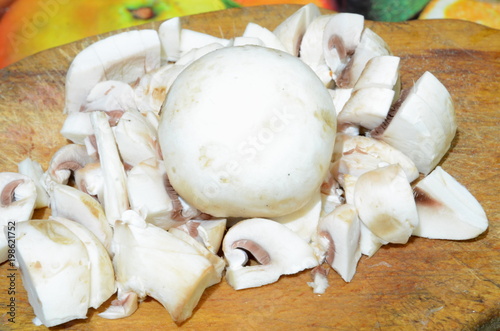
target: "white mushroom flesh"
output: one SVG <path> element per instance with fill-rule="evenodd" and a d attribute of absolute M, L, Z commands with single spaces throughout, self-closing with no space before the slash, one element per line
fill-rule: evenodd
<path fill-rule="evenodd" d="M 190 204 L 202 211 L 217 217 L 246 217 L 259 216 L 274 217 L 289 214 L 303 207 L 319 187 L 327 172 L 335 133 L 335 111 L 329 93 L 309 67 L 295 57 L 285 53 L 257 46 L 242 46 L 219 49 L 206 55 L 193 63 L 178 76 L 162 109 L 162 117 L 159 129 L 159 137 L 169 180 L 176 191 Z M 276 160 L 280 160 L 280 165 L 276 167 Z"/>
<path fill-rule="evenodd" d="M 312 247 L 294 232 L 283 225 L 271 220 L 258 218 L 241 221 L 229 229 L 224 238 L 222 248 L 228 264 L 226 271 L 226 281 L 236 290 L 261 286 L 275 282 L 283 275 L 293 274 L 305 269 L 313 268 L 318 265 L 318 260 Z M 255 265 L 246 265 L 249 260 L 249 253 L 259 262 Z"/>

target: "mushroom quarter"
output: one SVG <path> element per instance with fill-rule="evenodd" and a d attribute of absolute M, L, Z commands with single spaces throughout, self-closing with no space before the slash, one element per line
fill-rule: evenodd
<path fill-rule="evenodd" d="M 176 191 L 189 203 L 203 212 L 219 217 L 274 217 L 289 214 L 303 207 L 318 190 L 328 170 L 336 132 L 336 113 L 329 93 L 315 73 L 298 58 L 281 51 L 252 45 L 217 49 L 195 61 L 180 74 L 172 86 L 162 109 L 159 130 L 159 139 L 169 180 Z"/>

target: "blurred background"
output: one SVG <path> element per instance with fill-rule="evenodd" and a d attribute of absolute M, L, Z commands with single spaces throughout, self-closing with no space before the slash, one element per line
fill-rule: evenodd
<path fill-rule="evenodd" d="M 270 4 L 306 4 L 311 2 L 322 8 L 343 12 L 353 12 L 363 14 L 367 19 L 381 21 L 403 21 L 412 19 L 453 18 L 468 20 L 496 28 L 500 28 L 500 0 L 189 0 L 183 1 L 161 0 L 0 0 L 0 69 L 8 65 L 40 51 L 90 36 L 155 20 L 164 20 L 172 17 L 189 15 L 229 8 Z"/>

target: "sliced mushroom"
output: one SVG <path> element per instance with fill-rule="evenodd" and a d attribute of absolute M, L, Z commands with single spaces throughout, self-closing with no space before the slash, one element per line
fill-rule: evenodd
<path fill-rule="evenodd" d="M 211 52 L 224 47 L 222 44 L 214 42 L 215 43 L 210 43 L 201 47 L 197 48 L 194 48 L 184 53 L 175 64 L 176 65 L 182 66 L 186 66 L 205 55 Z"/>
<path fill-rule="evenodd" d="M 256 37 L 240 36 L 241 37 L 236 37 L 233 39 L 232 46 L 240 46 L 249 45 L 264 46 L 264 42 L 260 39 Z"/>
<path fill-rule="evenodd" d="M 321 193 L 318 191 L 305 206 L 291 214 L 275 218 L 273 220 L 287 227 L 299 235 L 304 241 L 309 242 L 316 231 L 321 212 Z"/>
<path fill-rule="evenodd" d="M 336 111 L 337 115 L 340 113 L 350 98 L 352 94 L 352 88 L 340 88 L 338 87 L 334 89 L 329 89 Z M 346 132 L 354 136 L 359 134 L 359 128 L 356 127 L 354 131 L 352 133 L 348 132 Z"/>
<path fill-rule="evenodd" d="M 81 191 L 88 194 L 93 197 L 97 198 L 98 201 L 103 203 L 104 181 L 102 170 L 99 162 L 92 162 L 94 163 L 89 163 L 82 168 L 75 171 L 74 176 L 75 183 L 77 188 Z"/>
<path fill-rule="evenodd" d="M 208 283 L 208 287 L 209 286 L 219 283 L 221 281 L 224 270 L 226 266 L 225 260 L 209 250 L 205 246 L 190 235 L 184 231 L 178 228 L 171 228 L 167 231 L 176 237 L 182 240 L 195 248 L 199 254 L 203 256 L 209 260 L 212 264 L 215 270 L 212 281 Z"/>
<path fill-rule="evenodd" d="M 364 28 L 360 41 L 356 48 L 354 53 L 350 59 L 348 64 L 344 67 L 342 71 L 335 79 L 338 86 L 342 88 L 346 88 L 353 87 L 356 83 L 369 60 L 375 57 L 388 55 L 392 55 L 389 47 L 383 39 L 369 28 Z"/>
<path fill-rule="evenodd" d="M 404 172 L 399 165 L 393 164 L 367 172 L 360 176 L 356 182 L 354 192 L 354 203 L 361 221 L 378 237 L 388 242 L 393 243 L 405 244 L 408 240 L 414 229 L 418 224 L 418 216 L 412 190 Z"/>
<path fill-rule="evenodd" d="M 134 91 L 137 105 L 140 112 L 145 113 L 152 112 L 158 115 L 161 105 L 164 101 L 169 88 L 177 76 L 184 68 L 184 66 L 172 64 L 166 64 L 142 76 L 134 87 Z"/>
<path fill-rule="evenodd" d="M 133 89 L 129 84 L 121 81 L 113 80 L 106 80 L 98 83 L 92 88 L 86 98 L 85 102 L 81 107 L 80 112 L 103 111 L 108 112 L 117 111 L 128 111 L 137 110 L 137 106 Z"/>
<path fill-rule="evenodd" d="M 151 159 L 146 162 L 139 163 L 128 172 L 127 179 L 127 188 L 131 208 L 135 210 L 141 210 L 146 216 L 146 221 L 164 229 L 168 229 L 174 226 L 178 226 L 185 222 L 174 219 L 173 215 L 174 211 L 174 203 L 168 192 L 165 182 L 166 172 L 163 163 L 154 159 Z M 178 201 L 177 208 L 181 208 Z"/>
<path fill-rule="evenodd" d="M 224 38 L 220 38 L 207 34 L 183 28 L 181 29 L 180 46 L 180 52 L 181 57 L 186 53 L 194 49 L 200 48 L 207 45 L 216 43 L 226 47 L 230 42 L 229 40 Z"/>
<path fill-rule="evenodd" d="M 400 57 L 389 55 L 382 55 L 380 56 L 376 56 L 370 59 L 366 64 L 353 89 L 354 91 L 366 88 L 372 88 L 376 87 L 389 89 L 395 91 L 393 103 L 396 102 L 400 95 L 401 83 L 399 71 L 400 67 Z"/>
<path fill-rule="evenodd" d="M 12 172 L 2 172 L 0 175 L 0 226 L 7 226 L 9 221 L 13 221 L 18 222 L 28 220 L 32 217 L 35 207 L 37 196 L 36 186 L 33 180 L 28 176 Z"/>
<path fill-rule="evenodd" d="M 134 82 L 144 74 L 160 65 L 160 44 L 158 33 L 154 30 L 145 29 L 122 32 L 98 41 L 79 52 L 70 65 L 66 78 L 65 113 L 78 112 L 90 91 L 96 84 L 104 80 L 116 80 L 128 83 Z"/>
<path fill-rule="evenodd" d="M 51 216 L 50 220 L 55 221 L 63 225 L 79 238 L 84 245 L 87 251 L 90 267 L 89 307 L 97 309 L 114 294 L 116 290 L 114 272 L 112 262 L 108 252 L 101 242 L 87 227 L 72 220 L 62 217 L 57 217 Z"/>
<path fill-rule="evenodd" d="M 388 241 L 384 240 L 377 236 L 361 221 L 360 230 L 360 249 L 362 254 L 370 257 L 374 255 L 382 246 L 388 244 Z"/>
<path fill-rule="evenodd" d="M 205 213 L 218 217 L 277 217 L 292 213 L 305 205 L 318 190 L 328 170 L 335 131 L 335 113 L 329 93 L 309 67 L 297 58 L 283 52 L 256 46 L 224 47 L 212 52 L 192 63 L 177 78 L 162 109 L 159 137 L 168 177 L 175 191 L 192 206 Z M 178 112 L 180 106 L 184 111 Z"/>
<path fill-rule="evenodd" d="M 49 187 L 50 199 L 50 205 L 52 216 L 69 219 L 80 224 L 90 231 L 101 243 L 109 252 L 111 247 L 112 229 L 108 222 L 101 204 L 89 195 L 77 189 L 70 186 L 54 183 Z"/>
<path fill-rule="evenodd" d="M 276 34 L 269 30 L 255 23 L 248 23 L 242 36 L 247 37 L 257 38 L 262 41 L 265 47 L 279 50 L 285 52 L 287 51 L 286 48 Z"/>
<path fill-rule="evenodd" d="M 328 245 L 326 248 L 326 261 L 346 282 L 350 282 L 355 274 L 357 265 L 361 255 L 359 239 L 360 239 L 360 221 L 358 217 L 356 208 L 352 205 L 348 204 L 344 204 L 339 206 L 332 212 L 326 216 L 322 217 L 318 225 L 318 229 L 319 235 L 327 238 Z"/>
<path fill-rule="evenodd" d="M 322 44 L 323 48 L 323 54 L 326 62 L 332 71 L 335 79 L 340 87 L 348 87 L 347 84 L 339 84 L 337 79 L 348 65 L 360 41 L 364 28 L 364 16 L 352 13 L 338 13 L 330 18 L 324 29 Z"/>
<path fill-rule="evenodd" d="M 352 91 L 350 97 L 338 115 L 338 132 L 349 132 L 353 130 L 349 127 L 352 125 L 360 126 L 367 129 L 374 129 L 384 122 L 390 109 L 395 94 L 394 90 L 380 87 L 371 87 Z"/>
<path fill-rule="evenodd" d="M 18 172 L 31 178 L 36 186 L 36 200 L 35 209 L 47 207 L 49 202 L 49 197 L 45 189 L 42 185 L 41 182 L 44 172 L 42 166 L 38 162 L 33 160 L 29 158 L 27 158 L 18 164 Z"/>
<path fill-rule="evenodd" d="M 158 301 L 167 309 L 175 323 L 181 323 L 190 317 L 206 287 L 213 284 L 216 272 L 212 263 L 192 246 L 164 230 L 150 224 L 138 226 L 117 221 L 115 225 L 115 233 L 113 241 L 115 255 L 113 260 L 119 293 L 135 292 L 140 301 L 149 295 Z"/>
<path fill-rule="evenodd" d="M 157 137 L 157 132 L 141 113 L 134 111 L 130 111 L 123 114 L 117 124 L 113 129 L 114 136 L 122 162 L 128 166 L 134 166 L 146 160 L 158 158 Z"/>
<path fill-rule="evenodd" d="M 419 219 L 419 223 L 413 231 L 413 235 L 423 237 L 436 239 L 465 240 L 475 238 L 488 229 L 488 220 L 484 210 L 472 194 L 461 184 L 453 177 L 442 168 L 438 166 L 428 175 L 419 182 L 414 188 L 415 198 Z"/>
<path fill-rule="evenodd" d="M 178 60 L 181 52 L 180 50 L 181 28 L 182 30 L 180 19 L 179 17 L 175 17 L 162 22 L 158 29 L 158 32 L 161 43 L 162 51 L 162 59 L 169 62 L 174 62 Z"/>
<path fill-rule="evenodd" d="M 225 233 L 227 221 L 226 219 L 214 219 L 210 220 L 189 220 L 184 225 L 176 227 L 184 231 L 204 245 L 208 250 L 215 254 L 217 254 L 221 245 L 223 237 Z"/>
<path fill-rule="evenodd" d="M 61 135 L 75 144 L 83 145 L 85 139 L 93 134 L 93 130 L 92 125 L 90 119 L 90 113 L 86 113 L 77 111 L 79 112 L 72 112 L 67 114 L 62 127 L 60 131 Z"/>
<path fill-rule="evenodd" d="M 323 53 L 323 46 L 322 41 L 325 27 L 334 14 L 330 15 L 321 15 L 314 18 L 307 27 L 300 44 L 300 50 L 299 55 L 300 59 L 310 66 L 311 68 L 315 68 L 317 65 L 325 63 L 326 64 Z"/>
<path fill-rule="evenodd" d="M 49 186 L 51 181 L 61 184 L 67 184 L 72 173 L 88 164 L 97 161 L 88 154 L 85 146 L 76 144 L 68 144 L 60 148 L 52 157 L 47 170 L 46 171 L 43 176 L 42 185 Z"/>
<path fill-rule="evenodd" d="M 277 222 L 267 219 L 255 218 L 241 221 L 229 229 L 223 240 L 223 249 L 224 255 L 229 264 L 226 270 L 226 281 L 236 290 L 260 286 L 276 282 L 281 275 L 293 274 L 308 268 L 312 268 L 318 265 L 318 260 L 312 247 L 291 230 Z M 250 254 L 257 260 L 258 264 L 246 266 Z"/>
<path fill-rule="evenodd" d="M 113 133 L 106 116 L 104 112 L 92 112 L 91 115 L 92 124 L 94 129 L 99 154 L 100 164 L 104 181 L 103 190 L 103 197 L 102 202 L 108 222 L 113 225 L 116 220 L 120 219 L 122 214 L 129 206 L 126 183 L 126 174 L 122 163 L 120 157 Z"/>
<path fill-rule="evenodd" d="M 321 215 L 325 215 L 331 212 L 338 206 L 346 202 L 343 196 L 344 192 L 340 186 L 338 181 L 334 177 L 330 172 L 328 177 L 328 181 L 324 182 L 321 188 L 321 201 L 322 199 L 321 206 L 322 210 L 321 211 Z"/>
<path fill-rule="evenodd" d="M 303 6 L 294 13 L 279 24 L 272 32 L 278 37 L 286 49 L 288 53 L 298 57 L 299 51 L 302 38 L 305 33 L 308 26 L 314 19 L 320 15 L 319 8 L 314 4 L 310 3 Z"/>
<path fill-rule="evenodd" d="M 129 291 L 125 293 L 119 290 L 118 289 L 117 299 L 113 300 L 108 308 L 103 312 L 98 314 L 100 317 L 108 319 L 115 319 L 124 318 L 132 315 L 138 308 L 138 303 L 139 299 L 137 293 Z"/>
<path fill-rule="evenodd" d="M 0 175 L 0 264 L 8 259 L 9 248 L 9 243 L 7 239 L 7 232 L 3 233 L 8 227 L 10 222 L 19 222 L 31 219 L 36 205 L 37 195 L 36 186 L 33 180 L 28 176 L 12 172 L 2 172 Z"/>
<path fill-rule="evenodd" d="M 76 319 L 82 319 L 86 318 L 90 300 L 90 263 L 86 247 L 78 237 L 64 225 L 52 220 L 32 220 L 16 223 L 16 248 L 15 255 L 21 274 L 24 287 L 28 294 L 28 300 L 33 309 L 36 316 L 44 326 L 50 327 Z"/>
<path fill-rule="evenodd" d="M 332 160 L 337 161 L 343 158 L 348 158 L 348 155 L 365 154 L 373 157 L 373 165 L 394 164 L 399 164 L 403 169 L 409 182 L 412 182 L 419 177 L 419 173 L 414 162 L 407 156 L 400 151 L 385 142 L 373 138 L 362 136 L 353 136 L 341 133 L 338 133 L 336 139 L 335 147 Z M 343 174 L 348 173 L 344 171 Z"/>
<path fill-rule="evenodd" d="M 417 81 L 405 98 L 401 100 L 400 106 L 395 108 L 393 112 L 383 124 L 369 133 L 372 137 L 382 140 L 393 146 L 408 156 L 415 164 L 421 173 L 428 174 L 439 162 L 448 150 L 456 132 L 456 126 L 454 109 L 450 94 L 438 79 L 427 71 Z"/>

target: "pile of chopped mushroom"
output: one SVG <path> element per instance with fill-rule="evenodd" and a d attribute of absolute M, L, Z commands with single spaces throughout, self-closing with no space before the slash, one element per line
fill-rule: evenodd
<path fill-rule="evenodd" d="M 148 295 L 161 302 L 177 324 L 189 319 L 204 290 L 224 278 L 235 290 L 275 283 L 281 276 L 311 269 L 315 281 L 309 283 L 315 293 L 324 293 L 329 284 L 322 266 L 328 264 L 347 282 L 351 282 L 361 255 L 372 256 L 383 244 L 406 244 L 410 236 L 458 240 L 472 239 L 485 231 L 489 223 L 479 202 L 438 164 L 448 150 L 457 128 L 452 100 L 446 88 L 428 71 L 410 88 L 402 92 L 399 74 L 400 62 L 381 37 L 365 26 L 363 16 L 347 13 L 324 15 L 312 3 L 301 8 L 272 31 L 250 22 L 243 35 L 227 40 L 182 28 L 178 17 L 163 22 L 158 31 L 143 30 L 120 33 L 94 43 L 74 57 L 66 78 L 65 121 L 60 133 L 72 142 L 56 152 L 45 172 L 37 161 L 27 159 L 19 163 L 19 173 L 0 173 L 0 224 L 17 221 L 15 258 L 38 323 L 51 326 L 86 317 L 89 307 L 97 308 L 117 292 L 117 299 L 99 316 L 112 319 L 130 316 Z M 51 207 L 52 216 L 46 220 L 31 220 L 34 208 Z M 8 260 L 6 237 L 1 237 L 0 250 L 2 261 Z"/>

